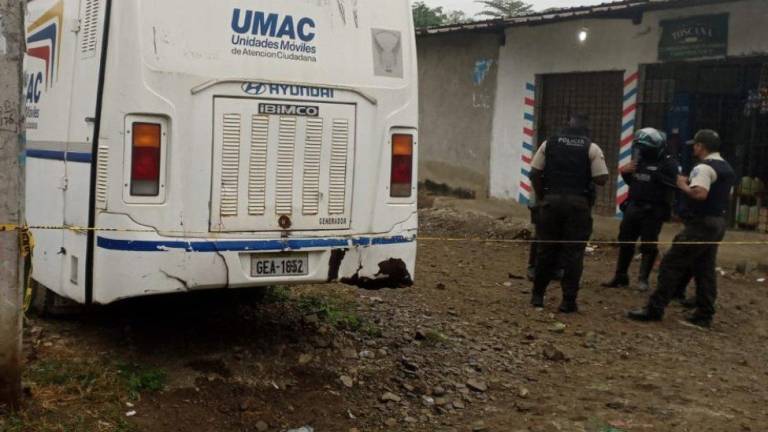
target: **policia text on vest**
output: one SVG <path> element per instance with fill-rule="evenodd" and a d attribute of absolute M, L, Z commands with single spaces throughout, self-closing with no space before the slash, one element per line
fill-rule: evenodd
<path fill-rule="evenodd" d="M 545 291 L 559 268 L 563 269 L 562 283 L 563 295 L 560 311 L 566 313 L 577 312 L 577 300 L 583 269 L 583 262 L 586 243 L 593 232 L 591 209 L 595 185 L 603 185 L 607 182 L 609 173 L 602 150 L 590 140 L 586 127 L 572 125 L 560 134 L 551 138 L 540 146 L 532 163 L 531 180 L 537 197 L 539 222 L 537 226 L 537 236 L 541 243 L 538 250 L 531 303 L 536 307 L 543 307 Z M 576 243 L 557 244 L 557 241 L 568 241 Z"/>

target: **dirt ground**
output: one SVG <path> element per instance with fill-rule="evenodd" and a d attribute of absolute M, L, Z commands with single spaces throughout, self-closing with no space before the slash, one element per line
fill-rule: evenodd
<path fill-rule="evenodd" d="M 526 210 L 508 204 L 438 200 L 432 208 L 423 209 L 416 285 L 408 289 L 367 292 L 340 285 L 271 289 L 263 300 L 252 292 L 214 292 L 127 302 L 69 320 L 28 319 L 25 345 L 27 360 L 25 409 L 19 414 L 0 416 L 0 431 L 289 431 L 389 431 L 626 431 L 768 431 L 768 287 L 761 273 L 738 274 L 727 266 L 722 270 L 719 310 L 713 330 L 705 331 L 682 324 L 683 308 L 672 306 L 664 323 L 645 325 L 625 320 L 625 310 L 642 305 L 647 295 L 631 290 L 614 290 L 598 287 L 612 273 L 615 250 L 602 246 L 588 256 L 580 312 L 572 316 L 557 314 L 558 287 L 552 285 L 543 311 L 529 307 L 530 283 L 524 279 L 528 249 L 523 245 L 486 240 L 527 238 Z M 725 247 L 723 257 L 764 257 L 768 250 L 765 246 Z M 598 233 L 611 237 L 608 221 L 598 220 Z M 465 241 L 443 241 L 434 237 L 473 238 Z"/>

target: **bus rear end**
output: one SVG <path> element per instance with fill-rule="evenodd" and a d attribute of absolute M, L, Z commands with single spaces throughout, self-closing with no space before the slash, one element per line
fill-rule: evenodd
<path fill-rule="evenodd" d="M 415 45 L 408 1 L 388 2 L 385 8 L 376 0 L 320 2 L 300 0 L 223 1 L 209 2 L 128 0 L 112 1 L 105 16 L 107 44 L 102 61 L 101 108 L 96 119 L 99 141 L 93 149 L 92 222 L 98 228 L 89 238 L 91 279 L 85 297 L 102 304 L 129 297 L 212 288 L 232 288 L 339 281 L 365 287 L 408 286 L 413 280 L 416 251 L 417 82 Z"/>

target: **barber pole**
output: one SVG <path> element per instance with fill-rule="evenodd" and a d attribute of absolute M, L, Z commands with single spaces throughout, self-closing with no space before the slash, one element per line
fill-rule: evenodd
<path fill-rule="evenodd" d="M 632 161 L 632 145 L 634 136 L 636 121 L 638 92 L 639 72 L 635 71 L 631 72 L 629 71 L 625 73 L 624 88 L 622 126 L 619 156 L 619 171 Z M 629 188 L 620 175 L 617 181 L 617 197 L 616 201 L 617 209 L 617 214 L 621 214 L 619 207 L 628 198 Z"/>
<path fill-rule="evenodd" d="M 524 102 L 524 112 L 522 154 L 522 163 L 519 202 L 524 205 L 529 205 L 533 193 L 530 178 L 531 165 L 534 153 L 535 103 L 535 84 L 526 82 Z"/>

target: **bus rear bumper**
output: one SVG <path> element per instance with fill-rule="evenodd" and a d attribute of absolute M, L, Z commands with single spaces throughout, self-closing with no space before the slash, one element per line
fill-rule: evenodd
<path fill-rule="evenodd" d="M 208 239 L 182 240 L 157 238 L 142 240 L 124 240 L 102 237 L 98 238 L 94 271 L 93 302 L 99 304 L 107 304 L 127 298 L 201 290 L 227 288 L 240 288 L 340 282 L 368 289 L 408 287 L 413 283 L 416 256 L 416 230 L 395 236 L 369 236 L 268 240 L 226 240 Z M 308 265 L 306 274 L 298 276 L 254 276 L 253 263 L 264 257 L 293 257 L 302 257 Z"/>

